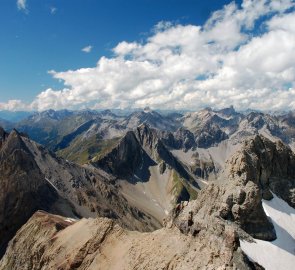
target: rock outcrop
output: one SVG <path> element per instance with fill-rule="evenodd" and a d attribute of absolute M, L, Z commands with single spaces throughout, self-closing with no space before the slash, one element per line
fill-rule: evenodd
<path fill-rule="evenodd" d="M 255 237 L 267 240 L 275 239 L 275 233 L 272 225 L 267 218 L 263 210 L 261 202 L 262 198 L 268 200 L 272 199 L 271 191 L 289 203 L 290 206 L 294 207 L 295 169 L 295 157 L 291 149 L 280 141 L 274 143 L 262 136 L 256 136 L 251 139 L 246 141 L 241 150 L 235 153 L 227 163 L 224 176 L 228 178 L 225 195 L 223 201 L 222 216 L 227 219 L 236 221 L 243 229 Z"/>
<path fill-rule="evenodd" d="M 276 234 L 273 225 L 266 216 L 262 206 L 262 199 L 270 200 L 273 192 L 294 207 L 295 167 L 295 156 L 288 146 L 279 141 L 275 143 L 261 136 L 258 135 L 246 141 L 240 150 L 235 153 L 226 163 L 224 171 L 219 177 L 217 183 L 211 184 L 199 193 L 198 200 L 191 202 L 190 206 L 186 212 L 190 211 L 192 216 L 192 223 L 194 226 L 183 227 L 182 219 L 176 222 L 182 230 L 186 231 L 197 232 L 199 227 L 206 227 L 206 221 L 209 217 L 209 224 L 211 218 L 210 213 L 214 213 L 217 217 L 230 222 L 234 222 L 240 228 L 255 238 L 266 240 L 272 240 L 276 239 Z"/>
<path fill-rule="evenodd" d="M 265 199 L 271 199 L 272 197 L 270 191 L 274 192 L 278 196 L 289 203 L 290 206 L 295 207 L 295 156 L 291 149 L 280 141 L 272 142 L 268 139 L 262 136 L 256 136 L 251 139 L 246 141 L 243 148 L 234 154 L 232 158 L 228 162 L 228 167 L 227 172 L 229 175 L 230 179 L 238 179 L 245 184 L 246 184 L 250 181 L 256 184 L 260 188 L 261 196 Z"/>
<path fill-rule="evenodd" d="M 179 128 L 178 130 L 173 133 L 171 132 L 164 131 L 160 131 L 160 136 L 164 144 L 171 149 L 184 149 L 185 151 L 196 148 L 196 143 L 195 138 L 193 133 L 188 130 L 183 128 Z"/>
<path fill-rule="evenodd" d="M 197 147 L 206 148 L 216 145 L 222 141 L 223 141 L 229 138 L 227 134 L 216 124 L 206 124 L 198 133 L 196 136 L 196 143 Z"/>

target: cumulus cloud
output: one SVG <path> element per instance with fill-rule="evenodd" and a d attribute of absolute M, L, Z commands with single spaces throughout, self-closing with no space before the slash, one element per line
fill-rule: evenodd
<path fill-rule="evenodd" d="M 90 46 L 87 46 L 81 49 L 82 52 L 89 53 L 92 51 L 93 47 L 94 46 L 88 45 Z"/>
<path fill-rule="evenodd" d="M 113 49 L 113 50 L 115 54 L 125 56 L 131 53 L 135 50 L 139 48 L 140 46 L 139 44 L 135 42 L 129 43 L 125 41 L 121 42 Z"/>
<path fill-rule="evenodd" d="M 24 103 L 20 100 L 10 100 L 6 103 L 1 103 L 0 101 L 0 110 L 19 111 L 22 110 L 30 110 L 30 105 L 28 105 Z"/>
<path fill-rule="evenodd" d="M 157 32 L 165 30 L 173 26 L 173 23 L 169 21 L 161 21 L 157 23 L 154 28 L 154 31 Z"/>
<path fill-rule="evenodd" d="M 27 11 L 27 5 L 26 0 L 17 0 L 17 7 L 18 9 L 23 11 Z"/>
<path fill-rule="evenodd" d="M 204 25 L 185 25 L 161 22 L 155 26 L 150 36 L 143 42 L 132 42 L 122 41 L 113 49 L 114 57 L 101 57 L 94 67 L 59 72 L 51 71 L 53 77 L 64 82 L 64 89 L 48 89 L 40 93 L 28 107 L 36 110 L 85 107 L 100 108 L 150 107 L 165 109 L 199 109 L 206 106 L 217 108 L 233 105 L 239 109 L 253 108 L 263 110 L 295 109 L 295 20 L 294 1 L 290 0 L 271 1 L 267 0 L 244 0 L 240 6 L 233 2 L 214 12 Z"/>

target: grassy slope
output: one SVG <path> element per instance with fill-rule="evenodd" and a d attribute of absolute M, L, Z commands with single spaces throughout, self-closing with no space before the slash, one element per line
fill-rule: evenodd
<path fill-rule="evenodd" d="M 70 145 L 70 146 L 57 152 L 58 155 L 73 162 L 79 163 L 80 164 L 84 164 L 91 160 L 100 156 L 109 149 L 113 147 L 119 140 L 119 138 L 117 138 L 105 140 L 100 139 L 98 136 L 93 136 L 84 140 L 80 137 L 76 138 Z"/>
<path fill-rule="evenodd" d="M 81 115 L 76 115 L 74 116 L 67 117 L 61 120 L 47 119 L 41 120 L 36 123 L 26 119 L 17 124 L 16 127 L 19 130 L 29 134 L 32 139 L 52 149 L 62 138 L 64 136 L 74 131 L 78 127 L 82 124 L 91 119 L 87 116 Z"/>
<path fill-rule="evenodd" d="M 190 196 L 190 200 L 192 200 L 196 199 L 197 195 L 197 191 L 196 191 L 188 184 L 186 180 L 181 177 L 174 169 L 173 172 L 173 182 L 172 191 L 177 199 L 180 196 L 184 189 L 188 192 Z"/>

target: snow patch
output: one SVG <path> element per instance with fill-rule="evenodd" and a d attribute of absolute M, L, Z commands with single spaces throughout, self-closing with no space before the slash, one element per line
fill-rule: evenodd
<path fill-rule="evenodd" d="M 55 185 L 47 178 L 45 176 L 45 179 L 58 193 L 59 191 Z"/>
<path fill-rule="evenodd" d="M 291 207 L 283 200 L 274 195 L 274 198 L 270 201 L 262 200 L 263 207 L 265 212 L 272 222 L 276 231 L 277 239 L 271 242 L 255 239 L 254 244 L 246 241 L 240 240 L 241 248 L 249 258 L 249 259 L 258 263 L 263 266 L 267 270 L 293 270 L 295 266 L 295 209 Z"/>

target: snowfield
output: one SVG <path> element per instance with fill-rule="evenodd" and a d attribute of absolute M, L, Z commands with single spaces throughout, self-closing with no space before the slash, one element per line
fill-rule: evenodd
<path fill-rule="evenodd" d="M 255 239 L 256 243 L 252 243 L 245 241 L 240 241 L 241 247 L 250 260 L 257 262 L 267 270 L 291 270 L 295 269 L 295 209 L 291 207 L 283 200 L 274 195 L 274 198 L 270 201 L 263 200 L 262 202 L 264 210 L 269 218 L 270 218 L 275 228 L 277 236 L 277 239 L 271 242 L 259 240 Z"/>

